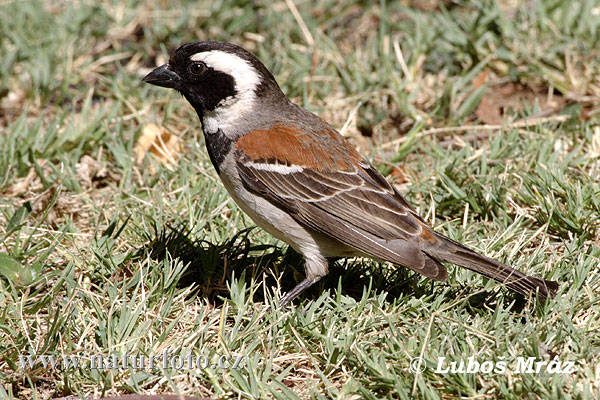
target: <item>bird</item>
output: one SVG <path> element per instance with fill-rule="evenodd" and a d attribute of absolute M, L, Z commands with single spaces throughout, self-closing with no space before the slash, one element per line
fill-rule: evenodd
<path fill-rule="evenodd" d="M 392 184 L 338 132 L 318 116 L 293 102 L 284 94 L 273 75 L 257 57 L 243 48 L 228 42 L 202 41 L 183 44 L 172 52 L 167 63 L 154 69 L 143 78 L 142 82 L 179 91 L 195 110 L 201 123 L 208 155 L 225 188 L 238 206 L 260 227 L 273 236 L 285 242 L 304 257 L 305 278 L 279 299 L 279 306 L 285 306 L 328 273 L 329 260 L 341 257 L 366 257 L 408 268 L 436 281 L 446 281 L 448 274 L 443 262 L 459 265 L 492 279 L 523 295 L 532 295 L 543 301 L 554 296 L 559 287 L 557 282 L 530 276 L 471 249 L 433 230 Z"/>

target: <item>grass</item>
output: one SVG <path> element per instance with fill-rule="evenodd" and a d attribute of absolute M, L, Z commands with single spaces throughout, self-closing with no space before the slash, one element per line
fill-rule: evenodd
<path fill-rule="evenodd" d="M 430 2 L 276 2 L 24 1 L 4 0 L 0 20 L 0 301 L 0 397 L 45 399 L 73 395 L 83 398 L 133 393 L 174 393 L 221 398 L 558 398 L 596 399 L 600 393 L 600 246 L 600 56 L 600 5 L 595 1 L 480 2 L 444 2 L 429 11 Z M 450 266 L 448 282 L 436 284 L 411 272 L 368 260 L 337 260 L 328 276 L 287 309 L 277 309 L 275 300 L 303 277 L 302 259 L 282 243 L 256 228 L 228 197 L 208 159 L 196 114 L 180 96 L 139 82 L 143 75 L 167 58 L 169 50 L 184 42 L 204 39 L 233 41 L 256 53 L 274 73 L 287 95 L 318 114 L 342 132 L 392 180 L 438 231 L 532 275 L 562 282 L 557 298 L 538 306 L 468 271 Z M 108 370 L 19 365 L 19 355 L 75 356 L 88 361 L 95 355 L 160 355 L 167 349 L 181 356 L 241 357 L 240 369 L 134 369 Z M 137 163 L 136 146 L 150 123 L 177 137 L 180 147 L 165 159 L 149 154 Z M 507 361 L 505 373 L 435 373 L 440 356 L 446 362 Z M 516 372 L 519 356 L 575 363 L 573 373 Z M 413 357 L 423 357 L 426 369 L 417 375 L 408 368 Z M 506 110 L 498 127 L 485 117 Z M 520 92 L 526 100 L 508 104 Z"/>

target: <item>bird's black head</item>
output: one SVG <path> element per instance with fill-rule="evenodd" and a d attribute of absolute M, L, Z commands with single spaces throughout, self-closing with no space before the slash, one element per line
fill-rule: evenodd
<path fill-rule="evenodd" d="M 225 103 L 229 106 L 236 105 L 248 107 L 254 98 L 282 94 L 273 76 L 268 70 L 254 55 L 243 49 L 230 43 L 216 42 L 196 42 L 182 45 L 174 51 L 168 63 L 155 69 L 143 78 L 144 82 L 177 90 L 183 94 L 196 110 L 200 116 L 206 111 L 212 111 Z"/>

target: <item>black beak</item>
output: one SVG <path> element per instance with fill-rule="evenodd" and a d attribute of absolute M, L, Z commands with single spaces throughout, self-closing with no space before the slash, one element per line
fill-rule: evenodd
<path fill-rule="evenodd" d="M 177 73 L 173 71 L 168 68 L 168 64 L 165 64 L 159 67 L 158 67 L 146 75 L 141 81 L 158 86 L 175 89 L 179 89 L 181 81 L 181 77 Z"/>

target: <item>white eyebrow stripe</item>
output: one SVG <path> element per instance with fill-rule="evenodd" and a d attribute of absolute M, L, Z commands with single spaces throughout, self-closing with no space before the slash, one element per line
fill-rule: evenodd
<path fill-rule="evenodd" d="M 196 61 L 200 61 L 206 64 L 207 66 L 232 76 L 235 79 L 236 89 L 239 93 L 253 92 L 256 87 L 260 84 L 261 78 L 259 74 L 253 66 L 246 60 L 235 54 L 230 53 L 218 50 L 200 52 L 191 56 L 189 60 Z"/>

